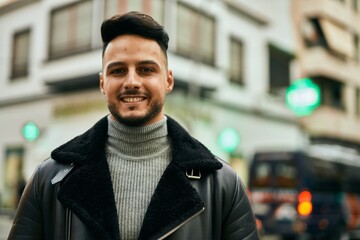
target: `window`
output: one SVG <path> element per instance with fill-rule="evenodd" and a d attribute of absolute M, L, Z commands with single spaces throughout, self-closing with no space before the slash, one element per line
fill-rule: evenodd
<path fill-rule="evenodd" d="M 343 110 L 345 106 L 343 98 L 343 94 L 344 84 L 338 81 L 323 77 L 317 77 L 313 78 L 314 82 L 319 86 L 321 94 L 321 105 L 329 106 L 335 108 L 342 110 Z"/>
<path fill-rule="evenodd" d="M 147 14 L 152 16 L 155 20 L 161 24 L 164 24 L 164 0 L 109 0 L 105 0 L 105 17 L 106 19 L 111 17 L 116 14 L 122 14 L 126 12 L 133 11 L 139 11 Z"/>
<path fill-rule="evenodd" d="M 271 164 L 268 162 L 264 162 L 258 164 L 255 169 L 255 175 L 252 181 L 253 181 L 253 183 L 252 185 L 256 187 L 268 187 L 272 185 L 272 179 L 271 174 L 272 176 L 271 169 Z"/>
<path fill-rule="evenodd" d="M 91 45 L 92 7 L 92 1 L 81 1 L 63 8 L 54 10 L 51 14 L 50 45 L 50 50 L 49 52 L 50 58 L 55 58 L 65 56 L 71 54 L 82 52 L 90 49 Z"/>
<path fill-rule="evenodd" d="M 29 66 L 29 60 L 30 38 L 30 29 L 27 29 L 27 30 L 15 33 L 13 38 L 12 59 L 11 74 L 11 78 L 12 80 L 19 77 L 23 77 L 27 75 L 28 74 Z"/>
<path fill-rule="evenodd" d="M 356 112 L 355 110 L 357 116 L 360 116 L 360 90 L 358 87 L 356 90 L 355 99 L 356 103 L 355 101 L 355 107 L 356 109 L 355 108 Z"/>
<path fill-rule="evenodd" d="M 256 162 L 259 164 L 255 164 L 254 174 L 254 178 L 252 180 L 252 185 L 256 187 L 267 187 L 290 188 L 296 188 L 297 180 L 297 173 L 296 168 L 293 161 L 266 161 L 262 162 Z"/>
<path fill-rule="evenodd" d="M 302 37 L 306 46 L 308 47 L 321 46 L 327 49 L 327 45 L 325 37 L 322 29 L 318 20 L 319 19 L 305 19 L 302 25 L 301 24 L 302 30 L 301 28 Z"/>
<path fill-rule="evenodd" d="M 270 89 L 270 93 L 277 95 L 285 95 L 285 90 L 290 84 L 290 66 L 293 56 L 286 52 L 272 45 L 269 45 L 269 73 L 270 81 L 269 85 Z"/>
<path fill-rule="evenodd" d="M 239 84 L 243 85 L 244 69 L 244 51 L 242 42 L 236 39 L 232 38 L 231 37 L 230 44 L 230 54 L 229 52 L 230 58 L 230 81 Z"/>
<path fill-rule="evenodd" d="M 322 159 L 318 159 L 310 156 L 307 160 L 307 164 L 309 164 L 309 169 L 312 174 L 310 185 L 311 190 L 320 191 L 341 191 L 344 173 L 344 165 L 334 162 Z"/>
<path fill-rule="evenodd" d="M 178 54 L 182 55 L 207 64 L 214 65 L 215 49 L 215 20 L 211 17 L 204 14 L 198 11 L 188 7 L 183 4 L 178 4 L 177 9 L 177 50 Z"/>
<path fill-rule="evenodd" d="M 352 0 L 352 7 L 355 12 L 358 12 L 359 11 L 359 7 L 360 3 L 359 4 L 360 1 L 358 0 Z"/>
<path fill-rule="evenodd" d="M 16 146 L 12 147 L 6 147 L 5 150 L 4 168 L 2 170 L 1 176 L 4 187 L 2 192 L 0 201 L 1 205 L 0 206 L 4 208 L 16 208 L 20 195 L 24 186 L 24 178 L 22 174 L 23 166 L 24 148 L 21 146 Z"/>
<path fill-rule="evenodd" d="M 275 167 L 275 174 L 274 174 L 276 186 L 282 188 L 296 188 L 297 182 L 296 173 L 297 173 L 295 165 L 294 167 L 294 162 L 277 162 L 274 167 Z"/>
<path fill-rule="evenodd" d="M 352 57 L 353 51 L 353 37 L 351 33 L 346 29 L 342 26 L 326 18 L 313 18 L 311 19 L 305 19 L 302 24 L 301 34 L 305 44 L 305 46 L 310 47 L 317 47 L 317 46 L 325 48 L 328 52 L 339 58 L 344 59 L 344 57 Z"/>
<path fill-rule="evenodd" d="M 355 34 L 353 40 L 353 46 L 354 44 L 353 51 L 353 57 L 355 61 L 359 62 L 360 60 L 360 46 L 359 35 Z"/>
<path fill-rule="evenodd" d="M 125 10 L 121 11 L 119 10 L 123 7 L 122 6 L 118 0 L 105 0 L 105 7 L 104 5 L 105 11 L 105 19 L 107 19 L 118 13 L 122 13 L 126 11 Z"/>

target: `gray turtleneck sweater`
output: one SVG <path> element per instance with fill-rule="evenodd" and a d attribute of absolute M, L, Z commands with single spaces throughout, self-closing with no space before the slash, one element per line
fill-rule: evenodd
<path fill-rule="evenodd" d="M 109 166 L 113 186 L 119 221 L 119 228 L 122 240 L 128 240 L 137 239 L 141 228 L 145 213 L 155 189 L 165 169 L 170 162 L 171 154 L 170 140 L 168 136 L 167 129 L 166 118 L 154 124 L 140 127 L 128 127 L 114 120 L 109 115 L 108 120 L 108 140 L 106 144 L 106 155 Z"/>

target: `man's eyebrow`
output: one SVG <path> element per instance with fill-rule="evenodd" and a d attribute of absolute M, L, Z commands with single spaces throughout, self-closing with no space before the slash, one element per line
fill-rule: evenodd
<path fill-rule="evenodd" d="M 120 61 L 116 61 L 108 63 L 105 67 L 106 70 L 115 67 L 123 66 L 127 66 L 128 65 L 124 62 Z M 159 67 L 161 66 L 155 61 L 151 60 L 144 60 L 139 62 L 138 61 L 137 65 L 155 65 Z"/>
<path fill-rule="evenodd" d="M 160 65 L 158 63 L 152 60 L 143 60 L 145 61 L 140 61 L 139 64 L 142 65 L 151 64 Z"/>
<path fill-rule="evenodd" d="M 141 61 L 137 64 L 142 65 L 155 65 L 159 67 L 161 66 L 155 61 L 151 60 L 143 60 L 145 61 Z"/>
<path fill-rule="evenodd" d="M 112 67 L 125 66 L 127 65 L 123 62 L 117 61 L 116 62 L 112 62 L 108 63 L 105 67 L 106 71 L 108 69 L 114 68 Z"/>

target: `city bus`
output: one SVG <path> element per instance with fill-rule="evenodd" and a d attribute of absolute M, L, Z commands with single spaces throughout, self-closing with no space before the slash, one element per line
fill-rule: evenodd
<path fill-rule="evenodd" d="M 317 144 L 309 147 L 304 151 L 270 151 L 256 152 L 250 166 L 249 179 L 249 193 L 253 208 L 258 222 L 261 226 L 262 234 L 280 235 L 284 239 L 322 239 L 331 240 L 360 239 L 360 157 L 358 152 L 352 149 L 334 145 Z"/>

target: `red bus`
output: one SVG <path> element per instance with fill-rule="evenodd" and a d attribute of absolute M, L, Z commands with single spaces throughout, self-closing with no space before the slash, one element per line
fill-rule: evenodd
<path fill-rule="evenodd" d="M 256 153 L 250 166 L 249 185 L 250 196 L 256 217 L 261 224 L 263 233 L 280 235 L 284 239 L 324 239 L 329 240 L 360 239 L 360 157 L 359 152 L 345 147 L 330 145 L 312 145 L 305 151 L 265 151 Z"/>

